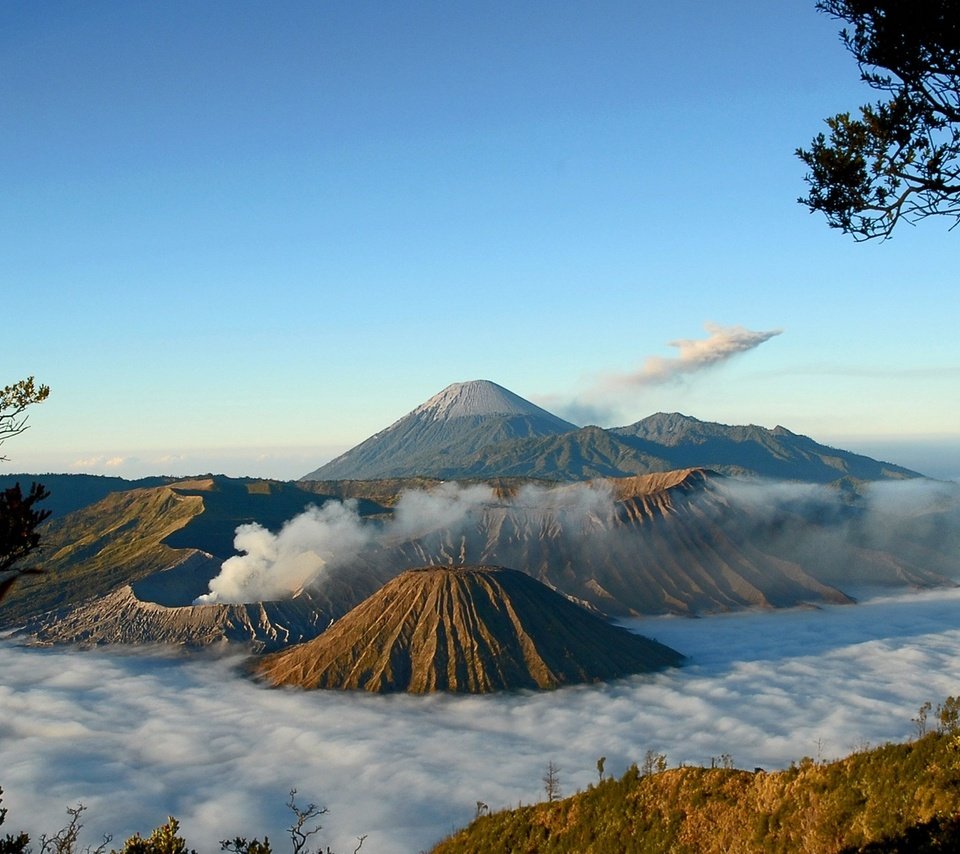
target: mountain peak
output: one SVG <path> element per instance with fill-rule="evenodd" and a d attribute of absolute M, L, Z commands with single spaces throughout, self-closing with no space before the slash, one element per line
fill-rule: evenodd
<path fill-rule="evenodd" d="M 474 380 L 466 382 L 453 383 L 415 409 L 409 414 L 440 420 L 448 420 L 461 417 L 475 417 L 513 415 L 542 416 L 556 417 L 505 388 L 489 380 Z M 577 429 L 571 423 L 568 429 Z"/>
<path fill-rule="evenodd" d="M 524 573 L 495 565 L 426 566 L 401 573 L 313 640 L 259 660 L 253 670 L 273 685 L 296 685 L 306 688 L 358 689 L 377 692 L 404 691 L 419 693 L 439 691 L 477 693 L 524 688 L 553 688 L 560 685 L 610 679 L 679 664 L 683 656 L 665 646 L 612 625 Z"/>
<path fill-rule="evenodd" d="M 391 425 L 340 456 L 305 476 L 304 480 L 363 479 L 406 476 L 446 477 L 449 465 L 490 445 L 507 440 L 555 435 L 575 431 L 578 427 L 486 379 L 452 384 Z"/>

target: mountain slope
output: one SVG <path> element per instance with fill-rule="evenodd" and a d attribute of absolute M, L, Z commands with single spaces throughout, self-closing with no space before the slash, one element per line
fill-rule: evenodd
<path fill-rule="evenodd" d="M 501 811 L 477 818 L 470 826 L 436 845 L 432 854 L 498 854 L 505 851 L 536 851 L 545 854 L 606 854 L 610 852 L 677 852 L 681 854 L 763 854 L 767 852 L 791 852 L 920 854 L 956 851 L 960 836 L 960 771 L 956 757 L 955 734 L 932 733 L 912 743 L 887 745 L 825 764 L 806 759 L 784 771 L 769 773 L 717 768 L 684 767 L 642 775 L 635 764 L 621 779 L 606 779 L 567 799 Z"/>
<path fill-rule="evenodd" d="M 200 606 L 160 604 L 140 589 L 135 581 L 62 614 L 47 613 L 25 622 L 24 633 L 41 644 L 59 644 L 66 643 L 93 646 L 108 644 L 170 644 L 187 647 L 203 647 L 230 642 L 244 643 L 256 651 L 276 649 L 316 637 L 329 623 L 332 617 L 308 594 L 302 593 L 284 601 L 244 604 L 217 604 Z M 194 570 L 190 560 L 149 577 L 144 582 L 162 583 L 162 576 Z"/>
<path fill-rule="evenodd" d="M 257 661 L 254 672 L 274 685 L 295 685 L 306 688 L 358 689 L 376 692 L 407 691 L 413 693 L 440 691 L 479 693 L 522 688 L 551 688 L 566 684 L 608 679 L 678 664 L 682 657 L 667 647 L 611 625 L 521 572 L 500 567 L 429 567 L 405 571 L 334 624 L 318 638 Z"/>
<path fill-rule="evenodd" d="M 0 626 L 11 626 L 29 617 L 108 594 L 123 586 L 190 560 L 194 579 L 175 604 L 184 605 L 206 590 L 207 581 L 216 575 L 223 560 L 232 555 L 236 526 L 254 521 L 274 530 L 311 504 L 321 505 L 331 497 L 294 483 L 205 476 L 161 486 L 110 493 L 99 501 L 46 523 L 42 530 L 40 566 L 43 574 L 22 577 L 0 605 Z M 361 515 L 377 514 L 384 509 L 371 500 L 360 499 L 357 504 Z"/>
<path fill-rule="evenodd" d="M 563 481 L 575 481 L 601 477 L 618 477 L 688 468 L 704 468 L 730 475 L 820 483 L 830 483 L 846 477 L 872 481 L 921 477 L 918 473 L 902 467 L 824 445 L 779 426 L 771 430 L 756 426 L 731 426 L 699 421 L 684 415 L 660 413 L 625 427 L 606 429 L 591 426 L 562 434 L 509 440 L 481 448 L 456 460 L 449 456 L 431 468 L 435 476 L 447 478 L 464 477 L 524 476 Z"/>
<path fill-rule="evenodd" d="M 869 481 L 921 477 L 916 471 L 824 445 L 781 427 L 731 426 L 702 421 L 677 413 L 658 413 L 623 427 L 604 429 L 594 426 L 578 428 L 488 380 L 453 384 L 390 426 L 301 479 L 305 481 L 362 480 L 419 476 L 445 479 L 511 477 L 528 477 L 564 481 L 626 476 L 688 468 L 706 468 L 725 474 L 829 484 L 846 476 Z"/>
<path fill-rule="evenodd" d="M 609 615 L 626 616 L 660 613 L 690 614 L 753 607 L 784 607 L 812 601 L 850 602 L 841 591 L 817 578 L 787 552 L 766 549 L 761 533 L 745 514 L 731 504 L 717 484 L 721 477 L 698 468 L 622 479 L 565 485 L 531 494 L 520 493 L 520 499 L 481 505 L 462 525 L 425 531 L 413 538 L 388 544 L 372 563 L 400 567 L 420 565 L 497 564 L 516 567 L 556 589 Z"/>
<path fill-rule="evenodd" d="M 8 488 L 19 482 L 25 490 L 33 482 L 40 482 L 50 491 L 50 496 L 44 500 L 42 506 L 50 511 L 55 519 L 94 503 L 113 493 L 165 485 L 175 482 L 177 478 L 165 476 L 149 477 L 132 480 L 117 477 L 83 474 L 6 474 L 0 475 L 0 489 Z"/>
<path fill-rule="evenodd" d="M 451 385 L 391 425 L 342 455 L 305 476 L 302 480 L 374 479 L 416 476 L 434 476 L 451 465 L 458 466 L 461 458 L 489 445 L 520 438 L 559 434 L 577 429 L 574 425 L 536 406 L 495 383 L 479 380 Z"/>
<path fill-rule="evenodd" d="M 633 424 L 608 431 L 642 454 L 654 455 L 664 460 L 668 468 L 681 468 L 695 465 L 730 474 L 750 474 L 768 478 L 827 483 L 846 477 L 868 480 L 899 479 L 918 477 L 918 473 L 890 463 L 880 462 L 865 456 L 822 445 L 807 437 L 778 426 L 771 430 L 756 426 L 730 426 L 706 422 L 677 413 L 658 413 Z"/>

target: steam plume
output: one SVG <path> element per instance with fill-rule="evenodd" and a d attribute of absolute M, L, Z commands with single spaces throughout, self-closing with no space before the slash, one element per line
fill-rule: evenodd
<path fill-rule="evenodd" d="M 286 523 L 277 535 L 256 523 L 241 525 L 236 529 L 235 548 L 244 553 L 224 561 L 220 574 L 210 581 L 210 593 L 198 598 L 195 604 L 208 604 L 224 602 L 250 602 L 285 598 L 324 571 L 347 562 L 374 538 L 374 530 L 361 522 L 355 501 L 349 500 L 344 502 L 329 501 L 320 508 L 312 506 Z"/>
<path fill-rule="evenodd" d="M 608 487 L 582 484 L 552 489 L 526 486 L 510 499 L 498 499 L 490 486 L 481 485 L 462 486 L 447 482 L 430 491 L 412 490 L 402 494 L 394 510 L 393 519 L 381 526 L 361 520 L 356 501 L 329 501 L 320 508 L 312 506 L 286 523 L 276 535 L 257 523 L 238 526 L 233 544 L 242 554 L 229 558 L 209 585 L 211 592 L 196 599 L 194 604 L 245 603 L 285 598 L 333 569 L 350 565 L 367 550 L 414 540 L 434 541 L 455 539 L 488 508 L 498 506 L 513 507 L 524 513 L 550 513 L 577 531 L 588 518 L 611 513 L 614 503 Z"/>
<path fill-rule="evenodd" d="M 320 582 L 331 569 L 378 566 L 392 572 L 423 563 L 496 563 L 517 568 L 545 570 L 554 559 L 580 566 L 659 559 L 646 541 L 647 525 L 619 524 L 616 499 L 608 481 L 551 487 L 526 486 L 510 497 L 498 497 L 489 486 L 445 483 L 430 491 L 407 491 L 400 498 L 389 522 L 362 520 L 355 502 L 328 501 L 322 508 L 310 507 L 275 534 L 256 524 L 238 527 L 234 546 L 243 553 L 227 560 L 198 605 L 220 602 L 244 603 L 285 598 L 305 586 Z M 723 479 L 694 498 L 698 523 L 721 529 L 730 542 L 796 563 L 821 582 L 847 590 L 849 585 L 927 583 L 960 577 L 960 491 L 954 485 L 922 480 L 874 484 L 857 498 L 825 485 Z"/>
<path fill-rule="evenodd" d="M 737 354 L 751 350 L 783 331 L 779 329 L 761 332 L 749 330 L 740 326 L 725 327 L 709 322 L 704 325 L 709 337 L 699 340 L 681 339 L 670 342 L 670 346 L 677 348 L 680 354 L 673 358 L 650 356 L 639 371 L 611 377 L 611 382 L 632 386 L 641 386 L 665 383 L 685 374 L 694 373 L 719 364 L 728 360 Z"/>
<path fill-rule="evenodd" d="M 771 338 L 781 334 L 783 330 L 753 331 L 741 326 L 723 326 L 709 322 L 703 324 L 709 336 L 703 339 L 678 339 L 668 343 L 679 351 L 676 357 L 649 356 L 639 369 L 631 372 L 605 374 L 596 379 L 592 385 L 571 401 L 561 396 L 544 395 L 537 398 L 540 405 L 550 408 L 574 423 L 604 425 L 614 420 L 629 401 L 624 400 L 624 392 L 665 384 L 719 365 L 739 354 L 754 349 Z"/>

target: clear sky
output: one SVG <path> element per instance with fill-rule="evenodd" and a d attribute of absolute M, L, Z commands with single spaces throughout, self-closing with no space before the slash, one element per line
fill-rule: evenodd
<path fill-rule="evenodd" d="M 832 22 L 808 0 L 648 3 L 492 2 L 76 2 L 8 0 L 0 5 L 0 272 L 4 336 L 0 385 L 32 374 L 52 387 L 51 399 L 32 410 L 30 431 L 4 445 L 6 471 L 81 471 L 122 474 L 219 472 L 295 478 L 394 421 L 451 382 L 485 378 L 567 416 L 586 400 L 606 427 L 629 423 L 657 411 L 678 411 L 709 421 L 783 426 L 825 442 L 911 465 L 925 452 L 939 476 L 954 475 L 942 461 L 960 445 L 960 355 L 957 240 L 944 220 L 902 227 L 888 243 L 857 245 L 798 204 L 804 168 L 792 153 L 822 128 L 822 118 L 871 99 Z M 708 339 L 706 324 L 774 334 L 727 361 L 655 382 L 612 382 L 680 352 L 671 342 Z"/>

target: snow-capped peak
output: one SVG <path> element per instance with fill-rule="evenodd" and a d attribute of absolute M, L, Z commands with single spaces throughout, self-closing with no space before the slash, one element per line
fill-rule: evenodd
<path fill-rule="evenodd" d="M 499 385 L 486 379 L 452 384 L 416 408 L 410 415 L 423 416 L 437 420 L 447 420 L 461 417 L 503 415 L 547 415 L 545 411 Z"/>

